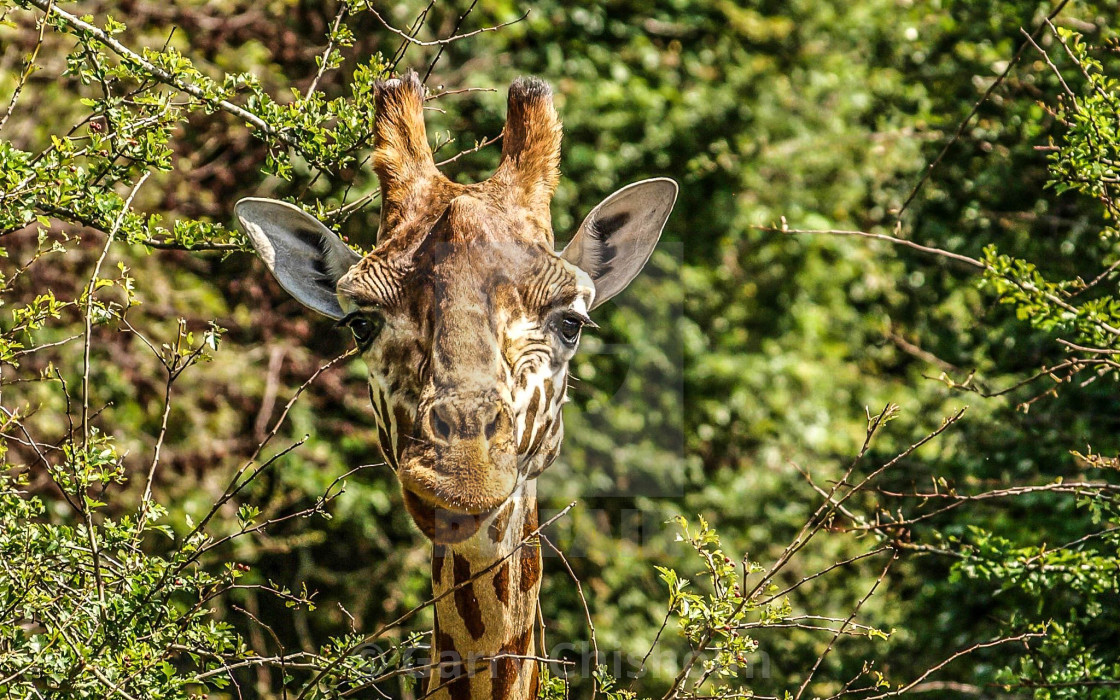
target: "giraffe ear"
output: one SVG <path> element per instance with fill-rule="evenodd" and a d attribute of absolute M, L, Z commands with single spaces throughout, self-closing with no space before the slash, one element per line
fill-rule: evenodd
<path fill-rule="evenodd" d="M 292 204 L 276 200 L 257 198 L 245 198 L 235 205 L 236 216 L 258 254 L 283 288 L 304 305 L 331 318 L 342 318 L 344 313 L 336 297 L 336 283 L 361 257 L 319 221 Z"/>
<path fill-rule="evenodd" d="M 561 254 L 562 258 L 587 272 L 595 284 L 596 292 L 593 309 L 623 290 L 645 265 L 653 251 L 676 200 L 678 186 L 672 179 L 654 178 L 627 185 L 608 197 L 591 211 L 572 240 Z"/>

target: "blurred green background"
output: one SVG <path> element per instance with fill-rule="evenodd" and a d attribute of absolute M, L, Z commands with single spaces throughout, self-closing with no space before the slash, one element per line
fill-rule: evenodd
<path fill-rule="evenodd" d="M 581 501 L 555 532 L 587 594 L 601 649 L 621 658 L 621 676 L 635 670 L 664 618 L 667 593 L 653 565 L 696 568 L 666 519 L 701 514 L 718 528 L 729 550 L 769 564 L 820 502 L 797 468 L 826 483 L 847 465 L 863 443 L 867 417 L 893 401 L 902 412 L 873 446 L 867 463 L 885 461 L 967 405 L 966 419 L 889 474 L 883 489 L 926 489 L 936 477 L 964 490 L 1082 478 L 1086 469 L 1069 451 L 1120 452 L 1120 403 L 1113 378 L 1062 385 L 1060 393 L 1020 406 L 1055 385 L 1047 378 L 990 398 L 1064 356 L 1061 347 L 979 286 L 975 271 L 951 261 L 872 241 L 767 231 L 772 226 L 893 232 L 899 210 L 925 170 L 1033 28 L 1053 9 L 1049 3 L 963 0 L 566 2 L 477 0 L 462 30 L 526 19 L 443 47 L 405 46 L 367 13 L 348 20 L 356 42 L 318 84 L 328 97 L 347 96 L 354 66 L 376 52 L 424 75 L 430 91 L 495 88 L 447 95 L 431 102 L 429 133 L 444 158 L 501 132 L 506 87 L 517 75 L 534 74 L 551 82 L 565 130 L 561 183 L 552 208 L 558 239 L 566 240 L 595 203 L 626 183 L 654 175 L 676 178 L 682 194 L 649 270 L 602 311 L 574 364 L 565 449 L 538 486 L 544 513 Z M 199 329 L 211 320 L 230 330 L 214 362 L 194 368 L 177 392 L 157 488 L 176 528 L 205 512 L 311 371 L 348 348 L 348 335 L 290 300 L 249 253 L 144 252 L 140 246 L 114 254 L 132 267 L 142 305 L 131 312 L 134 325 L 167 336 L 180 316 Z M 1060 84 L 1040 56 L 1028 49 L 926 181 L 902 216 L 902 237 L 977 258 L 990 243 L 1058 278 L 1091 277 L 1116 254 L 1116 239 L 1101 239 L 1102 207 L 1090 198 L 1049 190 L 1045 146 L 1062 128 L 1050 111 Z M 253 579 L 316 592 L 317 611 L 292 610 L 252 591 L 237 591 L 218 611 L 260 649 L 273 642 L 231 604 L 269 621 L 288 647 L 316 648 L 334 633 L 371 629 L 428 598 L 428 546 L 407 519 L 391 470 L 372 466 L 355 474 L 326 518 L 293 519 L 229 547 L 227 559 L 251 564 Z M 1076 632 L 1067 643 L 1110 667 L 1120 648 L 1117 590 L 1096 591 L 1092 615 L 1078 587 L 1033 592 L 956 569 L 951 555 L 906 555 L 860 614 L 865 623 L 895 631 L 889 640 L 843 639 L 818 673 L 813 693 L 831 695 L 870 658 L 892 679 L 905 680 L 962 648 L 1049 619 L 1067 620 Z M 128 46 L 176 46 L 206 73 L 252 71 L 276 100 L 311 83 L 337 8 L 331 2 L 130 1 L 81 3 L 81 12 L 124 20 Z M 155 175 L 135 202 L 140 211 L 232 225 L 232 204 L 242 196 L 317 198 L 329 207 L 353 202 L 377 189 L 367 164 L 315 179 L 297 158 L 290 180 L 262 175 L 268 151 L 235 117 L 195 111 L 180 125 L 172 171 Z M 359 360 L 330 369 L 293 408 L 281 438 L 311 437 L 242 499 L 275 516 L 306 508 L 345 470 L 379 461 Z M 153 447 L 162 408 L 162 375 L 133 335 L 104 333 L 93 350 L 96 403 L 111 403 L 98 418 L 140 469 Z M 1071 541 L 1092 518 L 1068 498 L 1043 496 L 965 507 L 914 527 L 913 539 L 934 544 L 991 533 L 1018 547 Z M 48 45 L 3 138 L 32 151 L 80 120 L 82 87 L 58 78 L 66 55 Z M 761 695 L 795 689 L 829 638 L 801 630 L 771 629 L 756 634 L 769 662 L 749 683 Z M 938 673 L 928 697 L 996 697 L 1000 671 L 1018 664 L 1024 649 L 1009 645 L 971 654 Z M 878 575 L 883 561 L 872 558 L 838 570 L 796 591 L 794 609 L 844 618 Z M 550 644 L 588 640 L 581 602 L 561 563 L 547 557 L 541 603 Z M 838 530 L 813 543 L 782 576 L 785 585 L 873 547 L 869 540 Z M 1115 61 L 1116 2 L 1070 3 L 1054 21 L 1081 32 Z M 92 243 L 35 269 L 23 290 L 78 285 L 100 248 Z M 27 20 L 0 30 L 0 95 L 8 95 L 35 35 Z M 637 686 L 659 697 L 684 651 L 671 630 L 663 654 Z M 433 3 L 419 38 L 449 36 L 468 2 Z M 448 175 L 468 181 L 484 178 L 498 161 L 493 145 L 446 165 Z M 377 202 L 349 218 L 340 232 L 359 247 L 375 245 Z M 408 28 L 428 4 L 375 3 L 387 21 Z M 19 373 L 75 362 L 79 347 L 28 360 Z M 246 687 L 271 696 L 277 679 L 261 672 Z M 57 408 L 57 395 L 27 387 L 28 399 Z M 10 258 L 34 241 L 6 238 Z"/>

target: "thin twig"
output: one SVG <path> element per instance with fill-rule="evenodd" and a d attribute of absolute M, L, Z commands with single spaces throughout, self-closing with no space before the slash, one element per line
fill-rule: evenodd
<path fill-rule="evenodd" d="M 1047 51 L 1037 44 L 1034 38 L 1021 27 L 1019 32 L 1022 33 L 1026 40 L 1043 58 L 1045 62 L 1057 78 L 1062 88 L 1066 95 L 1071 101 L 1074 111 L 1078 111 L 1076 93 L 1074 93 L 1066 82 L 1061 72 L 1053 62 L 1050 57 Z"/>
<path fill-rule="evenodd" d="M 97 261 L 86 290 L 86 309 L 84 315 L 84 336 L 82 386 L 82 419 L 81 424 L 83 439 L 82 445 L 84 461 L 88 463 L 90 432 L 89 417 L 89 383 L 92 330 L 93 300 L 101 267 L 132 203 L 138 191 L 151 175 L 151 171 L 147 171 L 138 180 L 125 200 L 116 221 L 108 233 L 105 244 Z M 104 622 L 104 582 L 102 577 L 99 547 L 91 510 L 88 505 L 83 505 L 81 511 L 84 517 L 88 539 L 90 543 L 93 571 L 100 603 L 99 612 Z M 81 494 L 77 494 L 81 502 Z"/>
<path fill-rule="evenodd" d="M 313 80 L 306 93 L 309 96 L 315 92 L 319 83 L 325 72 L 329 59 L 334 47 L 335 36 L 338 31 L 342 21 L 348 10 L 348 5 L 343 2 L 334 20 L 328 35 L 328 43 L 326 48 L 320 59 L 320 64 L 317 72 Z"/>
<path fill-rule="evenodd" d="M 878 240 L 906 247 L 925 253 L 953 260 L 983 270 L 989 269 L 987 264 L 975 258 L 937 248 L 922 245 L 912 241 L 884 234 L 856 230 L 840 229 L 797 229 L 782 225 L 781 227 L 767 226 L 754 226 L 755 229 L 765 232 L 780 233 L 791 235 L 826 235 L 846 237 L 858 237 Z"/>
<path fill-rule="evenodd" d="M 496 88 L 478 87 L 469 87 L 465 88 L 446 90 L 426 96 L 424 101 L 432 101 L 449 96 L 477 92 L 497 92 Z"/>
<path fill-rule="evenodd" d="M 1013 642 L 1018 642 L 1045 636 L 1041 633 L 1027 633 L 1019 635 L 995 640 L 989 642 L 979 643 L 955 653 L 941 662 L 931 667 L 911 682 L 892 691 L 864 698 L 864 700 L 883 700 L 887 698 L 900 696 L 912 689 L 934 673 L 940 670 L 957 659 L 975 652 L 975 651 Z"/>
<path fill-rule="evenodd" d="M 37 57 L 44 41 L 45 30 L 48 23 L 46 15 L 40 20 L 38 36 L 33 50 L 26 60 L 24 69 L 18 79 L 7 109 L 4 115 L 0 120 L 0 130 L 2 130 L 14 111 L 17 102 L 27 81 L 34 70 Z M 47 0 L 47 15 L 53 4 L 53 0 Z"/>
<path fill-rule="evenodd" d="M 477 4 L 478 0 L 473 0 L 464 12 L 460 14 L 451 32 L 452 36 L 456 35 L 466 17 L 473 11 Z M 423 79 L 425 83 L 431 75 L 438 61 L 443 55 L 446 46 L 442 44 L 430 63 Z"/>
<path fill-rule="evenodd" d="M 414 21 L 411 28 L 408 33 L 410 37 L 415 38 L 423 27 L 429 13 L 435 4 L 435 0 L 430 0 Z M 400 62 L 405 56 L 410 43 L 407 39 L 401 42 L 390 61 L 392 72 L 396 72 Z"/>
<path fill-rule="evenodd" d="M 600 656 L 594 622 L 581 583 L 564 554 L 548 537 L 541 533 L 540 539 L 552 549 L 558 556 L 576 587 L 577 593 L 581 601 L 585 615 L 585 619 L 589 629 L 591 643 L 594 656 L 594 666 L 598 666 L 600 662 Z M 593 685 L 591 695 L 591 700 L 595 698 L 599 689 L 597 674 L 593 674 Z"/>
<path fill-rule="evenodd" d="M 845 629 L 852 621 L 866 602 L 872 595 L 885 578 L 891 567 L 900 555 L 896 550 L 892 552 L 892 556 L 866 594 L 859 600 L 850 614 L 833 636 L 822 653 L 818 657 L 810 671 L 799 687 L 794 700 L 800 700 L 815 674 Z"/>
<path fill-rule="evenodd" d="M 657 646 L 664 631 L 667 627 L 673 611 L 673 607 L 668 607 L 666 613 L 653 641 L 646 653 L 643 657 L 638 670 L 631 681 L 628 690 L 632 692 L 635 685 L 642 674 L 648 660 Z"/>
<path fill-rule="evenodd" d="M 203 102 L 244 120 L 260 131 L 280 140 L 287 145 L 298 149 L 300 145 L 298 139 L 283 131 L 278 131 L 257 115 L 227 100 L 216 100 L 206 94 L 205 90 L 195 85 L 184 82 L 174 75 L 155 65 L 94 25 L 84 21 L 78 17 L 54 6 L 52 0 L 28 0 L 28 2 L 42 10 L 48 15 L 53 14 L 72 27 L 88 33 L 119 56 L 138 65 L 160 82 L 183 92 Z"/>
<path fill-rule="evenodd" d="M 1052 22 L 1053 16 L 1045 18 L 1044 22 L 1051 32 L 1054 37 L 1064 49 L 1067 55 L 1077 67 L 1089 86 L 1109 105 L 1115 106 L 1116 102 L 1116 96 L 1108 93 L 1103 90 L 1096 79 L 1087 71 L 1083 62 L 1079 60 Z"/>
<path fill-rule="evenodd" d="M 435 163 L 438 168 L 453 162 L 466 155 L 477 152 L 483 148 L 492 144 L 501 139 L 502 135 L 499 134 L 493 137 L 484 139 L 472 148 L 461 152 L 445 160 Z"/>
<path fill-rule="evenodd" d="M 787 595 L 808 582 L 825 575 L 836 569 L 879 554 L 891 550 L 890 546 L 885 545 L 870 551 L 851 557 L 839 562 L 834 563 L 827 567 L 813 574 L 805 576 L 795 583 L 763 600 L 757 603 L 758 608 L 764 606 L 771 602 Z"/>
<path fill-rule="evenodd" d="M 1058 343 L 1076 351 L 1094 354 L 1115 355 L 1120 355 L 1120 350 L 1115 349 L 1097 348 L 1093 348 L 1079 345 L 1060 338 L 1056 340 Z"/>
<path fill-rule="evenodd" d="M 498 30 L 525 20 L 531 11 L 526 10 L 524 14 L 513 20 L 496 25 L 484 27 L 464 34 L 456 34 L 450 37 L 428 41 L 419 40 L 390 24 L 366 1 L 366 9 L 389 31 L 401 37 L 411 44 L 425 47 L 442 46 L 480 34 Z"/>
<path fill-rule="evenodd" d="M 793 229 L 784 225 L 780 227 L 767 226 L 754 226 L 757 230 L 797 235 L 826 235 L 859 237 L 879 240 L 911 248 L 929 254 L 954 260 L 996 275 L 1026 292 L 1037 293 L 1052 303 L 1071 313 L 1078 314 L 1078 309 L 1053 293 L 1038 289 L 1033 283 L 1021 281 L 1001 274 L 994 268 L 983 261 L 964 255 L 915 243 L 915 242 L 883 234 L 855 230 L 833 229 Z M 1120 329 L 1104 321 L 1095 318 L 1091 321 L 1099 328 L 1115 336 L 1120 336 Z"/>
<path fill-rule="evenodd" d="M 924 514 L 899 520 L 866 524 L 856 524 L 846 529 L 849 531 L 873 531 L 882 533 L 891 530 L 906 528 L 936 517 L 970 502 L 974 502 L 1015 497 L 1030 493 L 1051 492 L 1082 496 L 1087 492 L 1106 493 L 1120 493 L 1120 485 L 1103 483 L 1079 482 L 1013 487 L 969 495 L 936 492 L 907 494 L 877 489 L 877 492 L 893 497 L 916 498 L 927 500 L 940 499 L 949 499 L 951 503 Z"/>
<path fill-rule="evenodd" d="M 539 536 L 542 531 L 567 514 L 578 502 L 573 501 L 555 515 L 527 534 L 505 554 L 487 566 L 475 572 L 468 578 L 455 584 L 441 593 L 414 607 L 391 622 L 383 624 L 379 629 L 351 646 L 317 674 L 302 690 L 295 700 L 303 700 L 322 680 L 325 676 L 333 670 L 346 658 L 362 647 L 379 638 L 387 631 L 398 626 L 420 611 L 434 605 L 448 596 L 464 587 L 472 585 L 475 580 L 495 569 Z"/>
<path fill-rule="evenodd" d="M 152 494 L 152 488 L 157 468 L 160 461 L 162 447 L 167 433 L 169 416 L 172 403 L 171 398 L 175 375 L 168 369 L 164 390 L 164 397 L 161 418 L 161 425 L 153 452 L 153 457 L 146 477 L 144 490 L 141 500 L 140 513 L 138 517 L 138 524 L 136 530 L 136 537 L 142 536 L 148 513 Z"/>
<path fill-rule="evenodd" d="M 155 249 L 162 250 L 169 250 L 193 252 L 200 252 L 221 251 L 226 252 L 245 251 L 246 247 L 238 244 L 226 243 L 200 242 L 189 245 L 165 240 L 148 239 L 144 239 L 138 242 Z"/>
<path fill-rule="evenodd" d="M 1029 44 L 1024 41 L 1019 46 L 1015 53 L 1001 74 L 992 82 L 962 121 L 954 134 L 924 171 L 918 181 L 914 186 L 896 215 L 895 221 L 900 223 L 904 214 L 934 170 L 940 163 L 952 146 L 956 144 L 962 137 L 967 127 L 997 87 L 1003 83 Z M 1069 0 L 1061 0 L 1058 4 L 1047 16 L 1045 23 L 1040 23 L 1029 36 L 1036 39 L 1042 32 L 1044 27 L 1062 11 L 1067 4 Z"/>

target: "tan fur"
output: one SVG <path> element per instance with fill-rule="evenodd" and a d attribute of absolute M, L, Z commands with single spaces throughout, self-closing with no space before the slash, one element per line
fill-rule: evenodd
<path fill-rule="evenodd" d="M 571 347 L 559 347 L 553 325 L 560 314 L 589 308 L 595 292 L 588 276 L 554 252 L 549 206 L 559 175 L 561 127 L 546 83 L 520 78 L 510 89 L 501 163 L 491 179 L 471 186 L 451 182 L 435 169 L 423 122 L 423 89 L 414 73 L 376 88 L 374 164 L 383 197 L 378 246 L 337 282 L 339 302 L 346 313 L 376 314 L 382 325 L 378 338 L 364 353 L 381 448 L 400 478 L 406 507 L 421 530 L 435 542 L 432 563 L 433 593 L 438 597 L 432 659 L 442 663 L 430 676 L 429 689 L 437 700 L 529 700 L 539 681 L 538 663 L 518 657 L 533 654 L 534 626 L 541 575 L 540 548 L 532 534 L 537 525 L 536 477 L 557 455 Z"/>
<path fill-rule="evenodd" d="M 469 679 L 469 685 L 446 674 L 433 674 L 429 688 L 436 700 L 455 700 L 468 686 L 471 700 L 531 699 L 530 689 L 537 680 L 537 662 L 519 657 L 533 655 L 535 617 L 540 581 L 540 543 L 534 538 L 518 550 L 518 545 L 536 528 L 537 516 L 535 482 L 528 482 L 525 493 L 510 502 L 513 506 L 505 536 L 497 543 L 484 534 L 460 545 L 438 547 L 433 557 L 433 594 L 437 597 L 501 559 L 501 564 L 478 576 L 469 584 L 438 601 L 436 607 L 435 658 L 460 663 Z M 474 607 L 464 612 L 467 601 Z M 483 627 L 479 635 L 479 619 Z"/>
<path fill-rule="evenodd" d="M 506 125 L 503 131 L 502 159 L 493 180 L 510 187 L 516 205 L 528 210 L 542 229 L 547 229 L 551 240 L 550 202 L 559 180 L 559 170 L 562 127 L 552 102 L 551 89 L 542 81 L 522 77 L 511 86 L 509 93 Z"/>
<path fill-rule="evenodd" d="M 417 75 L 412 71 L 402 78 L 378 83 L 375 89 L 375 105 L 373 167 L 379 179 L 382 196 L 381 232 L 392 230 L 404 220 L 414 215 L 430 188 L 448 181 L 435 167 L 433 156 L 427 141 L 423 112 L 424 89 Z"/>

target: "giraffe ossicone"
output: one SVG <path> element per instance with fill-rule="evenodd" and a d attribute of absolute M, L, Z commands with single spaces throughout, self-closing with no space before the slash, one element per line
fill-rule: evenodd
<path fill-rule="evenodd" d="M 367 367 L 380 451 L 399 476 L 405 506 L 419 529 L 433 542 L 432 578 L 434 595 L 453 591 L 437 602 L 432 662 L 441 662 L 428 681 L 432 698 L 454 700 L 525 700 L 536 696 L 539 667 L 532 655 L 541 566 L 539 546 L 520 546 L 538 528 L 536 478 L 556 459 L 563 437 L 562 406 L 566 399 L 568 365 L 593 308 L 622 291 L 648 261 L 675 201 L 677 185 L 660 177 L 627 185 L 593 208 L 563 252 L 555 251 L 549 206 L 559 178 L 561 126 L 546 82 L 522 77 L 510 86 L 500 164 L 491 178 L 476 184 L 453 183 L 436 169 L 423 121 L 424 89 L 415 72 L 376 85 L 373 164 L 383 197 L 380 223 L 374 252 L 360 257 L 324 225 L 292 204 L 259 198 L 242 199 L 234 209 L 243 229 L 279 284 L 306 306 L 349 326 Z"/>

